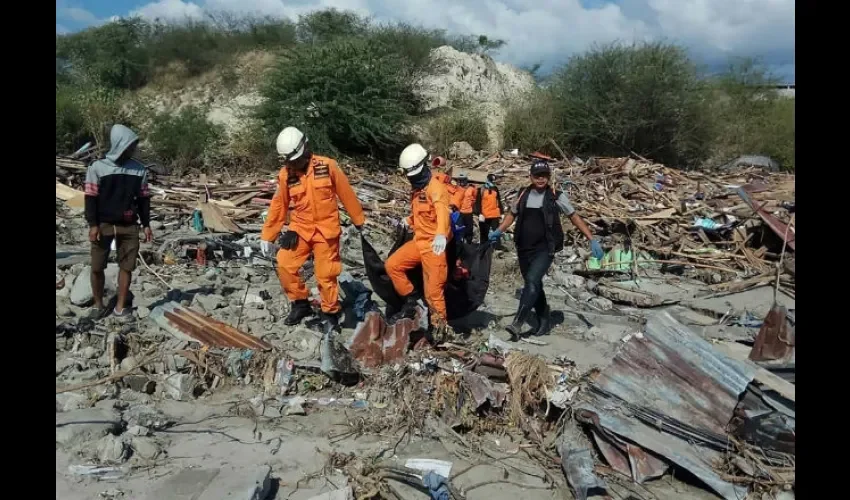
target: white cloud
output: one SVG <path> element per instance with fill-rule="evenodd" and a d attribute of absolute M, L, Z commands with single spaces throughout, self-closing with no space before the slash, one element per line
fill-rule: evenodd
<path fill-rule="evenodd" d="M 199 16 L 207 9 L 295 18 L 312 9 L 334 7 L 369 14 L 382 21 L 403 21 L 465 34 L 483 34 L 509 42 L 498 54 L 498 59 L 520 65 L 537 63 L 557 64 L 595 44 L 618 41 L 625 42 L 662 39 L 684 43 L 701 59 L 707 62 L 720 62 L 728 56 L 765 56 L 768 63 L 776 65 L 793 65 L 795 16 L 794 0 L 620 0 L 597 7 L 585 7 L 577 0 L 232 0 L 160 0 L 142 7 L 135 11 L 149 17 L 173 18 Z"/>
<path fill-rule="evenodd" d="M 56 34 L 65 34 L 70 32 L 70 30 L 66 27 L 65 26 L 58 23 L 56 25 Z"/>

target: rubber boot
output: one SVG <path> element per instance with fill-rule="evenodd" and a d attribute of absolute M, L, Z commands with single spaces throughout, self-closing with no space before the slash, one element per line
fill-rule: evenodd
<path fill-rule="evenodd" d="M 525 305 L 520 305 L 514 318 L 512 323 L 505 328 L 511 335 L 511 341 L 519 341 L 521 330 L 525 323 L 528 315 L 530 311 L 530 307 Z"/>
<path fill-rule="evenodd" d="M 313 315 L 313 312 L 308 300 L 304 299 L 305 300 L 297 300 L 292 303 L 291 310 L 284 320 L 284 325 L 293 326 L 299 324 L 302 319 Z"/>
<path fill-rule="evenodd" d="M 544 335 L 548 333 L 550 328 L 550 309 L 548 305 L 544 306 L 543 311 L 536 311 L 537 315 L 538 325 L 533 334 L 536 336 L 540 336 Z"/>
<path fill-rule="evenodd" d="M 321 312 L 322 327 L 323 333 L 327 335 L 330 335 L 334 333 L 338 333 L 340 331 L 339 324 L 339 313 L 329 313 Z"/>
<path fill-rule="evenodd" d="M 405 297 L 405 302 L 402 307 L 400 313 L 402 317 L 413 319 L 415 317 L 419 299 L 419 294 L 413 293 Z"/>

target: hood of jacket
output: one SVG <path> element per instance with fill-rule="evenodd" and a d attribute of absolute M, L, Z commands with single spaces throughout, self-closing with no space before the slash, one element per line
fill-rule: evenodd
<path fill-rule="evenodd" d="M 110 135 L 110 142 L 111 144 L 109 152 L 105 155 L 107 159 L 115 163 L 117 163 L 123 153 L 132 145 L 138 141 L 138 137 L 137 134 L 127 127 L 120 124 L 116 124 L 111 128 Z"/>

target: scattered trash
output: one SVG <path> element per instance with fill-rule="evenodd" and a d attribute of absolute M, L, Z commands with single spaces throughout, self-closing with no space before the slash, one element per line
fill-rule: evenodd
<path fill-rule="evenodd" d="M 422 479 L 422 483 L 428 490 L 431 500 L 450 500 L 450 496 L 447 483 L 446 485 L 446 478 L 434 472 L 427 472 Z"/>
<path fill-rule="evenodd" d="M 406 468 L 417 470 L 424 473 L 433 472 L 444 478 L 450 478 L 451 470 L 453 466 L 452 462 L 434 459 L 417 458 L 414 458 L 406 460 L 405 465 Z"/>
<path fill-rule="evenodd" d="M 285 395 L 288 393 L 292 379 L 294 368 L 294 361 L 287 359 L 280 359 L 277 364 L 277 370 L 275 379 L 275 383 L 280 386 L 281 395 Z"/>
<path fill-rule="evenodd" d="M 604 492 L 608 485 L 594 473 L 594 462 L 590 450 L 586 449 L 577 450 L 573 449 L 568 449 L 566 443 L 562 443 L 559 451 L 561 458 L 561 466 L 574 495 L 577 500 L 587 500 L 589 491 L 596 490 L 602 490 L 598 493 Z"/>
<path fill-rule="evenodd" d="M 124 470 L 118 467 L 87 465 L 69 465 L 68 469 L 71 474 L 82 476 L 89 476 L 104 480 L 119 479 L 125 475 Z"/>

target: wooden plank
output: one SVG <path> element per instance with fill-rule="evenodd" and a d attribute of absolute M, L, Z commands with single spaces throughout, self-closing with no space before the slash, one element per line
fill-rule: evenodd
<path fill-rule="evenodd" d="M 84 192 L 70 187 L 62 183 L 57 181 L 56 184 L 56 197 L 64 201 L 67 201 L 71 199 L 80 195 L 84 195 Z"/>
<path fill-rule="evenodd" d="M 653 225 L 663 220 L 671 218 L 676 212 L 676 208 L 670 208 L 668 209 L 662 210 L 646 216 L 639 217 L 635 217 L 636 223 L 640 226 L 644 227 Z"/>
<path fill-rule="evenodd" d="M 77 209 L 85 207 L 85 193 L 81 193 L 64 202 L 68 207 Z"/>
<path fill-rule="evenodd" d="M 263 192 L 260 190 L 254 190 L 240 195 L 233 198 L 228 201 L 234 206 L 238 206 L 246 203 Z"/>
<path fill-rule="evenodd" d="M 475 170 L 467 168 L 459 167 L 452 167 L 450 175 L 453 178 L 455 178 L 462 174 L 466 174 L 469 182 L 482 184 L 486 182 L 487 172 L 479 170 Z"/>
<path fill-rule="evenodd" d="M 233 202 L 226 200 L 210 200 L 210 202 L 218 206 L 219 207 L 231 209 L 235 208 L 235 204 Z"/>
<path fill-rule="evenodd" d="M 783 379 L 777 375 L 760 366 L 749 359 L 750 348 L 742 344 L 735 342 L 719 342 L 712 345 L 724 354 L 734 359 L 747 364 L 756 371 L 755 379 L 772 389 L 784 397 L 795 402 L 795 385 Z"/>
<path fill-rule="evenodd" d="M 212 203 L 203 202 L 199 202 L 198 207 L 201 211 L 205 228 L 215 232 L 220 232 L 242 234 L 242 229 L 226 216 L 223 214 L 222 209 Z"/>

